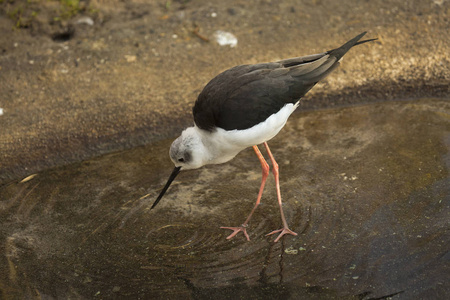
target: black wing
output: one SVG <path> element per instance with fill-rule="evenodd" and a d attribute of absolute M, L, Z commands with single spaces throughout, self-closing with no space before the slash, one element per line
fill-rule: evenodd
<path fill-rule="evenodd" d="M 217 127 L 227 130 L 242 129 L 247 129 L 262 122 L 275 113 L 288 103 L 295 103 L 302 97 L 319 81 L 325 77 L 339 65 L 338 61 L 351 47 L 371 40 L 358 42 L 366 32 L 364 32 L 340 47 L 323 53 L 302 57 L 288 59 L 276 62 L 252 65 L 243 65 L 234 67 L 218 75 L 208 83 L 198 97 L 193 109 L 194 121 L 199 128 L 210 131 Z"/>

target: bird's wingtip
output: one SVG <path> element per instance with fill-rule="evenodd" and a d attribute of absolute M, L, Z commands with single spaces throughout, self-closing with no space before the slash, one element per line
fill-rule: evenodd
<path fill-rule="evenodd" d="M 367 34 L 367 31 L 365 31 L 361 33 L 357 36 L 361 38 L 362 37 L 366 34 Z"/>

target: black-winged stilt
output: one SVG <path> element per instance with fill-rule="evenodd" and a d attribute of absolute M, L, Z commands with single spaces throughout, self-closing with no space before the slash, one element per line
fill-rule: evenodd
<path fill-rule="evenodd" d="M 282 129 L 289 117 L 299 104 L 300 99 L 318 82 L 324 78 L 339 65 L 339 61 L 352 46 L 375 40 L 374 39 L 359 41 L 367 32 L 363 32 L 340 47 L 323 53 L 266 63 L 251 65 L 240 65 L 225 71 L 214 78 L 208 83 L 198 97 L 193 108 L 194 126 L 186 129 L 182 133 L 172 144 L 170 148 L 170 157 L 175 167 L 167 182 L 151 208 L 156 206 L 181 170 L 196 169 L 208 164 L 219 164 L 229 161 L 245 148 L 252 146 L 261 163 L 262 169 L 262 180 L 256 202 L 249 216 L 241 226 L 221 228 L 234 230 L 226 239 L 230 239 L 241 231 L 249 239 L 246 229 L 252 215 L 259 204 L 269 172 L 269 166 L 258 148 L 257 144 L 264 144 L 272 164 L 283 228 L 272 231 L 268 235 L 280 233 L 275 242 L 279 240 L 284 234 L 298 235 L 289 229 L 283 212 L 279 181 L 278 165 L 273 156 L 267 143 L 271 139 Z"/>

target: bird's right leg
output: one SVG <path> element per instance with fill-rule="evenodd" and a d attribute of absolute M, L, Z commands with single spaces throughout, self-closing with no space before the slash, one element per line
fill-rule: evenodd
<path fill-rule="evenodd" d="M 228 236 L 227 239 L 230 239 L 234 237 L 238 232 L 242 231 L 246 237 L 248 241 L 250 240 L 248 235 L 246 231 L 246 228 L 254 212 L 259 205 L 268 175 L 269 175 L 269 166 L 260 151 L 256 144 L 253 148 L 261 163 L 262 171 L 262 179 L 261 184 L 258 195 L 257 200 L 251 212 L 245 221 L 241 226 L 237 227 L 222 227 L 220 228 L 233 230 L 233 233 Z"/>

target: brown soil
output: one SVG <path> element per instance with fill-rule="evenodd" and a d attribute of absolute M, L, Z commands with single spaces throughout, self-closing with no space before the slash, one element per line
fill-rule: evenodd
<path fill-rule="evenodd" d="M 344 1 L 322 0 L 288 1 L 255 0 L 219 1 L 84 1 L 81 10 L 71 15 L 55 2 L 37 1 L 28 4 L 24 1 L 3 1 L 0 5 L 0 106 L 4 114 L 0 115 L 0 183 L 47 168 L 82 160 L 105 153 L 151 143 L 172 136 L 191 123 L 190 111 L 197 94 L 214 75 L 237 64 L 264 62 L 321 52 L 337 46 L 362 31 L 368 31 L 367 37 L 378 38 L 377 42 L 360 46 L 346 56 L 340 69 L 310 92 L 303 105 L 304 109 L 418 97 L 444 97 L 449 95 L 450 66 L 449 1 Z M 219 46 L 212 36 L 217 29 L 232 32 L 238 39 L 238 47 Z M 12 11 L 20 5 L 26 6 L 21 25 Z M 92 18 L 94 25 L 86 24 L 86 17 Z"/>

